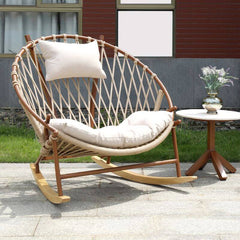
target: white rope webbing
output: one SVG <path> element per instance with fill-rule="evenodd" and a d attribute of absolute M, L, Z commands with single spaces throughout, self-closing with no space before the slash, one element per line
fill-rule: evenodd
<path fill-rule="evenodd" d="M 93 79 L 83 78 L 72 78 L 52 81 L 46 83 L 41 74 L 39 66 L 44 67 L 44 60 L 39 52 L 37 44 L 33 44 L 34 51 L 34 56 L 31 56 L 29 49 L 25 48 L 26 52 L 26 60 L 20 59 L 20 71 L 12 74 L 18 74 L 19 83 L 23 95 L 29 105 L 41 118 L 45 119 L 49 112 L 53 118 L 68 118 L 80 121 L 88 125 L 93 122 L 94 127 L 98 128 L 103 126 L 112 125 L 117 125 L 130 114 L 136 111 L 146 110 L 150 111 L 155 107 L 154 105 L 159 95 L 160 86 L 155 80 L 155 75 L 149 74 L 147 65 L 142 67 L 139 60 L 129 58 L 128 54 L 122 55 L 118 53 L 118 47 L 111 48 L 112 52 L 110 59 L 108 56 L 109 48 L 104 41 L 99 41 L 100 57 L 100 61 L 105 68 L 108 78 L 106 79 L 99 79 L 95 87 L 97 92 L 96 97 L 92 96 L 92 84 L 96 84 Z M 49 106 L 44 92 L 42 87 L 46 88 L 47 93 L 50 97 L 51 101 L 51 106 Z M 90 102 L 95 106 L 95 115 L 91 115 Z M 69 36 L 63 35 L 62 41 L 67 42 Z M 75 34 L 74 39 L 76 43 L 79 43 L 79 37 Z M 93 39 L 89 37 L 85 41 L 92 41 Z M 53 41 L 56 41 L 56 36 L 53 36 Z"/>

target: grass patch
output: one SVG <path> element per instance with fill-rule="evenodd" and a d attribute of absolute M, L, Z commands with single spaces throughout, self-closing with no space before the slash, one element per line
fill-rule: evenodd
<path fill-rule="evenodd" d="M 33 130 L 24 127 L 20 127 L 5 125 L 0 125 L 0 162 L 15 162 L 13 163 L 20 162 L 33 162 L 38 158 L 39 154 L 40 145 L 35 137 Z"/>
<path fill-rule="evenodd" d="M 0 125 L 0 163 L 7 162 L 19 163 L 34 162 L 39 156 L 40 145 L 35 137 L 33 130 L 24 127 L 20 127 L 5 125 Z M 207 143 L 207 130 L 201 130 L 198 131 L 185 128 L 178 128 L 177 131 L 178 144 L 180 160 L 182 162 L 195 162 L 206 149 Z M 216 150 L 229 161 L 234 162 L 240 162 L 240 146 L 239 148 L 240 133 L 239 129 L 226 131 L 216 131 Z M 157 160 L 162 160 L 172 158 L 174 158 L 174 154 L 172 146 L 171 135 L 169 135 L 165 141 L 157 147 L 148 152 L 143 153 L 138 155 L 117 157 L 112 157 L 112 161 L 125 162 L 149 162 Z M 63 160 L 63 162 L 92 162 L 90 157 Z"/>
<path fill-rule="evenodd" d="M 206 151 L 207 145 L 207 130 L 195 130 L 177 128 L 177 136 L 179 155 L 181 162 L 194 162 Z M 224 131 L 216 131 L 216 141 L 215 139 L 216 150 L 224 157 L 229 161 L 234 162 L 240 162 L 240 149 L 239 145 L 240 135 L 240 130 L 226 130 Z M 144 153 L 138 155 L 118 157 L 111 158 L 116 161 L 122 162 L 126 161 L 133 162 L 149 162 L 153 161 L 169 159 L 174 158 L 174 154 L 172 144 L 171 133 L 165 141 L 154 149 Z"/>

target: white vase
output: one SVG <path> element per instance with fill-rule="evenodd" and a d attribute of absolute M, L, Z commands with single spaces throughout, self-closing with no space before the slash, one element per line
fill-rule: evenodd
<path fill-rule="evenodd" d="M 222 107 L 222 99 L 217 96 L 218 93 L 216 92 L 210 92 L 212 91 L 208 92 L 208 96 L 207 97 L 203 99 L 203 101 L 202 105 L 204 109 L 206 109 L 208 114 L 217 114 L 217 111 L 221 109 Z"/>

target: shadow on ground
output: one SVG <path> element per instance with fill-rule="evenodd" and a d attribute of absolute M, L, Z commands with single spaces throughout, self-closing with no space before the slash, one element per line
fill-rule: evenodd
<path fill-rule="evenodd" d="M 196 175 L 200 174 L 201 176 L 196 181 L 196 183 L 187 183 L 179 185 L 157 186 L 151 186 L 124 180 L 112 174 L 102 174 L 95 176 L 91 176 L 79 178 L 64 180 L 63 185 L 64 195 L 67 195 L 71 197 L 71 201 L 60 205 L 55 205 L 46 200 L 33 180 L 17 181 L 11 181 L 4 185 L 5 184 L 0 185 L 0 215 L 10 217 L 39 215 L 40 216 L 50 216 L 53 218 L 60 218 L 64 215 L 75 216 L 73 215 L 93 216 L 97 216 L 97 209 L 132 201 L 136 199 L 147 199 L 149 194 L 160 193 L 164 193 L 168 192 L 181 196 L 189 194 L 189 188 L 214 184 L 219 181 L 215 174 L 210 173 L 207 171 L 200 171 Z M 176 172 L 172 169 L 154 170 L 149 171 L 149 175 L 156 176 L 175 176 Z M 55 187 L 55 181 L 50 179 L 49 184 Z"/>

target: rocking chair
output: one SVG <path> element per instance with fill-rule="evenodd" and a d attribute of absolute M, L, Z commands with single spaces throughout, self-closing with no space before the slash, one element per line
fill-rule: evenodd
<path fill-rule="evenodd" d="M 41 144 L 40 156 L 35 163 L 30 165 L 36 181 L 40 189 L 47 199 L 53 203 L 58 204 L 69 201 L 71 197 L 63 195 L 62 186 L 62 179 L 103 173 L 112 172 L 126 179 L 142 183 L 158 185 L 183 183 L 195 180 L 195 176 L 181 176 L 176 136 L 176 127 L 181 121 L 174 121 L 174 111 L 176 110 L 165 87 L 158 77 L 145 65 L 141 61 L 118 48 L 104 41 L 102 36 L 99 40 L 83 36 L 62 34 L 64 35 L 52 35 L 32 41 L 29 35 L 25 36 L 27 43 L 16 56 L 12 66 L 12 83 L 22 106 Z M 151 150 L 159 145 L 170 133 L 172 134 L 173 148 L 175 155 L 174 159 L 165 160 L 148 163 L 141 163 L 122 166 L 117 166 L 111 163 L 111 156 L 134 155 Z M 96 170 L 61 174 L 59 160 L 61 159 L 82 157 L 91 155 L 93 160 L 103 168 Z M 143 175 L 128 171 L 128 169 L 148 167 L 166 164 L 176 164 L 176 177 L 160 177 Z M 40 162 L 54 159 L 57 191 L 50 187 L 40 171 Z M 163 98 L 168 110 L 160 110 Z"/>

